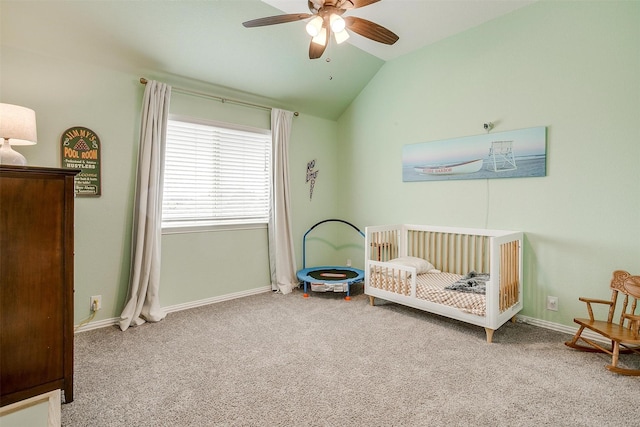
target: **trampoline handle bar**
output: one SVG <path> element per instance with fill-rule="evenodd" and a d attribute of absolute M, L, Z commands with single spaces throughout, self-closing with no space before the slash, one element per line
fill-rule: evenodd
<path fill-rule="evenodd" d="M 315 228 L 320 225 L 327 222 L 340 222 L 350 226 L 354 229 L 363 237 L 366 235 L 357 227 L 351 223 L 347 221 L 339 219 L 326 219 L 315 224 L 304 234 L 303 239 L 303 269 L 306 268 L 306 238 L 309 233 Z"/>

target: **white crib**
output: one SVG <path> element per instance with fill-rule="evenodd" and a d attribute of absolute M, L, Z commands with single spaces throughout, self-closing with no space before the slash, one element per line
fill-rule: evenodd
<path fill-rule="evenodd" d="M 523 308 L 523 232 L 511 231 L 400 224 L 401 225 L 371 226 L 365 229 L 365 294 L 369 295 L 371 305 L 375 305 L 375 297 L 480 326 L 485 327 L 487 342 L 491 343 L 494 331 L 509 320 L 515 321 L 515 315 Z M 470 272 L 488 273 L 489 277 L 481 288 L 487 288 L 483 294 L 479 287 L 466 292 L 444 289 L 458 279 L 465 279 Z M 430 264 L 426 270 L 421 268 L 426 264 Z"/>

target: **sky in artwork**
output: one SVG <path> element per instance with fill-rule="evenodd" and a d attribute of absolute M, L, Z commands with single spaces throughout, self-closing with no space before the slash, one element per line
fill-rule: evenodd
<path fill-rule="evenodd" d="M 516 157 L 540 155 L 544 155 L 546 151 L 546 127 L 536 127 L 512 131 L 489 133 L 482 135 L 470 136 L 437 141 L 408 144 L 403 147 L 402 158 L 403 164 L 407 166 L 424 165 L 433 165 L 487 158 L 493 141 L 513 141 L 513 152 Z"/>

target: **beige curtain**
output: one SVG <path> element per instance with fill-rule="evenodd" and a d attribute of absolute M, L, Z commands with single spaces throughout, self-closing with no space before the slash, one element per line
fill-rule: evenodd
<path fill-rule="evenodd" d="M 132 239 L 132 247 L 129 290 L 127 303 L 120 317 L 119 326 L 124 331 L 130 326 L 139 325 L 147 321 L 155 322 L 163 319 L 167 315 L 160 306 L 159 295 L 161 250 L 162 194 L 165 143 L 167 122 L 171 92 L 171 86 L 155 81 L 147 81 L 144 95 L 138 161 Z"/>
<path fill-rule="evenodd" d="M 289 293 L 297 286 L 295 258 L 291 223 L 289 168 L 288 150 L 293 114 L 292 112 L 276 109 L 272 109 L 271 116 L 271 124 L 273 145 L 272 150 L 272 195 L 269 225 L 268 224 L 269 252 L 272 290 L 281 292 L 285 294 Z"/>

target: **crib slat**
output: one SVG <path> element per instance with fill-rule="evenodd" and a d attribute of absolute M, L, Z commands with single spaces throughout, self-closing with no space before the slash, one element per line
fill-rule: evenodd
<path fill-rule="evenodd" d="M 506 303 L 506 295 L 508 291 L 507 286 L 506 288 L 505 281 L 509 279 L 507 279 L 505 274 L 505 270 L 506 256 L 503 245 L 501 245 L 500 252 L 501 262 L 500 267 L 501 265 L 500 272 L 500 281 L 499 286 L 500 290 L 499 307 L 500 311 L 503 311 Z"/>
<path fill-rule="evenodd" d="M 398 255 L 397 250 L 398 252 L 398 232 L 394 230 L 394 231 L 390 232 L 388 237 L 389 241 L 389 245 L 387 248 L 388 250 L 387 257 L 388 261 L 390 259 L 396 258 Z"/>
<path fill-rule="evenodd" d="M 504 311 L 509 308 L 518 301 L 519 293 L 519 266 L 518 245 L 516 241 L 501 244 L 500 251 L 501 260 L 500 275 L 500 312 Z"/>
<path fill-rule="evenodd" d="M 446 265 L 446 258 L 444 252 L 444 244 L 443 242 L 444 238 L 443 233 L 436 233 L 436 256 L 438 259 L 441 266 L 441 270 L 446 270 L 447 266 Z"/>
<path fill-rule="evenodd" d="M 512 286 L 512 293 L 510 302 L 510 306 L 516 303 L 518 298 L 519 292 L 519 277 L 515 275 L 519 268 L 518 245 L 517 247 L 516 242 L 513 242 L 509 245 L 511 246 L 509 266 Z"/>
<path fill-rule="evenodd" d="M 506 300 L 508 291 L 508 289 L 505 283 L 508 279 L 506 276 L 505 266 L 507 261 L 506 260 L 506 252 L 504 249 L 504 245 L 501 245 L 500 252 L 501 262 L 500 267 L 501 265 L 500 272 L 500 280 L 499 287 L 500 289 L 499 308 L 502 313 L 506 304 Z"/>
<path fill-rule="evenodd" d="M 463 237 L 462 235 L 457 235 L 456 237 L 455 235 L 456 243 L 456 249 L 454 257 L 458 262 L 456 264 L 456 272 L 462 271 L 463 267 L 462 255 Z"/>

